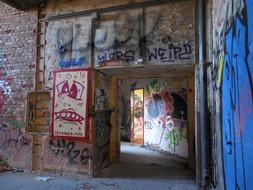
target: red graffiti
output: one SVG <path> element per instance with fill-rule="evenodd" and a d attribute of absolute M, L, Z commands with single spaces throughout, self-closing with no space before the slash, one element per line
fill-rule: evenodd
<path fill-rule="evenodd" d="M 64 109 L 58 112 L 55 112 L 55 120 L 59 119 L 68 121 L 73 122 L 77 122 L 81 124 L 83 123 L 81 122 L 85 119 L 82 117 L 77 113 L 75 111 L 73 108 L 68 108 L 70 109 Z"/>
<path fill-rule="evenodd" d="M 61 96 L 65 94 L 69 97 L 76 100 L 81 100 L 82 95 L 84 90 L 84 86 L 80 83 L 76 81 L 73 81 L 72 85 L 70 86 L 72 87 L 69 86 L 68 81 L 64 81 L 58 84 L 57 85 L 58 96 Z"/>

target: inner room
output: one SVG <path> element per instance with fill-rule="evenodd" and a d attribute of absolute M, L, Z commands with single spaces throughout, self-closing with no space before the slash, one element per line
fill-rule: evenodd
<path fill-rule="evenodd" d="M 118 78 L 118 118 L 120 145 L 120 150 L 119 161 L 112 164 L 104 170 L 102 175 L 109 177 L 156 178 L 166 178 L 177 177 L 182 178 L 194 177 L 194 149 L 193 145 L 194 133 L 194 127 L 193 123 L 194 117 L 194 105 L 190 103 L 193 99 L 194 95 L 193 83 L 191 74 L 187 72 L 181 75 L 165 75 L 150 77 L 128 78 Z"/>

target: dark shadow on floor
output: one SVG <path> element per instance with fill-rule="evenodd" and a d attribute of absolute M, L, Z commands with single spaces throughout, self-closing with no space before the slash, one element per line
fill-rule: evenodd
<path fill-rule="evenodd" d="M 194 179 L 194 172 L 187 169 L 187 160 L 171 154 L 167 153 L 161 153 L 149 150 L 146 148 L 139 145 L 128 143 L 121 143 L 121 150 L 120 161 L 116 163 L 111 164 L 109 167 L 105 168 L 99 177 L 114 178 L 130 178 L 141 179 L 145 178 L 150 179 Z"/>

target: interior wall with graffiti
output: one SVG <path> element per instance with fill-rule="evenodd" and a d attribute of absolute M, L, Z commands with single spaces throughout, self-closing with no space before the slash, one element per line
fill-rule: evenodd
<path fill-rule="evenodd" d="M 45 55 L 45 69 L 44 74 L 45 90 L 52 90 L 53 78 L 53 70 L 60 70 L 78 68 L 85 68 L 90 67 L 91 61 L 90 55 L 91 53 L 91 17 L 87 17 L 83 17 L 72 19 L 68 19 L 51 22 L 49 22 L 46 31 L 46 42 Z"/>
<path fill-rule="evenodd" d="M 25 135 L 26 119 L 26 104 L 27 92 L 33 90 L 35 85 L 35 62 L 34 64 L 35 57 L 36 25 L 37 14 L 36 10 L 23 12 L 15 9 L 0 1 L 0 24 L 1 28 L 0 33 L 0 157 L 6 160 L 10 166 L 26 169 L 30 167 L 31 153 L 31 136 L 26 134 Z"/>
<path fill-rule="evenodd" d="M 89 168 L 89 162 L 91 155 L 90 149 L 89 145 L 85 142 L 82 142 L 73 140 L 57 139 L 53 139 L 49 136 L 44 136 L 42 142 L 43 142 L 42 151 L 42 156 L 41 161 L 42 159 L 41 167 L 44 169 L 48 169 L 57 171 L 62 172 L 70 171 L 75 172 L 87 172 Z"/>
<path fill-rule="evenodd" d="M 46 33 L 45 38 L 46 42 L 44 50 L 44 86 L 45 90 L 49 91 L 53 98 L 53 88 L 55 88 L 56 99 L 50 110 L 54 115 L 50 118 L 51 122 L 56 121 L 57 126 L 54 130 L 54 135 L 58 137 L 61 132 L 60 138 L 54 139 L 51 134 L 49 134 L 42 138 L 42 169 L 58 170 L 82 172 L 87 172 L 89 168 L 89 160 L 91 157 L 90 145 L 83 140 L 88 138 L 88 111 L 87 106 L 88 90 L 88 78 L 87 73 L 77 72 L 72 74 L 70 70 L 82 70 L 91 66 L 91 17 L 89 16 L 80 17 L 71 19 L 65 19 L 48 22 L 45 29 Z M 54 72 L 62 73 L 65 78 L 63 81 L 59 81 L 59 76 L 54 87 Z M 68 76 L 65 76 L 67 70 L 69 70 Z M 49 133 L 52 133 L 52 128 L 50 128 Z M 69 139 L 65 139 L 67 135 Z"/>
<path fill-rule="evenodd" d="M 214 172 L 214 184 L 219 185 L 221 179 L 224 179 L 225 188 L 228 189 L 253 189 L 253 183 L 251 179 L 253 166 L 252 161 L 253 157 L 252 155 L 253 147 L 252 145 L 253 131 L 253 79 L 253 0 L 215 0 L 213 3 L 213 39 L 214 61 L 212 72 L 212 87 L 214 91 L 212 95 L 214 97 L 212 117 L 216 120 L 213 125 L 212 130 L 215 137 L 213 141 L 213 163 L 212 167 Z M 223 171 L 224 178 L 220 176 Z"/>
<path fill-rule="evenodd" d="M 120 95 L 120 115 L 119 120 L 121 136 L 121 140 L 134 142 L 133 137 L 135 132 L 132 124 L 132 120 L 131 116 L 135 114 L 135 113 L 131 115 L 131 90 L 144 88 L 143 114 L 144 120 L 143 128 L 144 146 L 155 151 L 166 151 L 187 158 L 188 156 L 188 133 L 187 110 L 187 79 L 180 77 L 171 77 L 169 78 L 156 78 L 132 80 L 121 80 L 119 85 L 120 87 L 119 91 Z M 138 106 L 139 102 L 137 102 Z"/>
<path fill-rule="evenodd" d="M 195 50 L 194 45 L 194 23 L 194 1 L 185 1 L 183 2 L 177 2 L 169 3 L 165 5 L 133 10 L 119 11 L 111 13 L 101 14 L 97 22 L 97 27 L 95 33 L 95 67 L 99 68 L 107 66 L 132 66 L 138 64 L 172 64 L 177 63 L 181 64 L 188 63 L 194 63 L 194 54 Z"/>
<path fill-rule="evenodd" d="M 194 14 L 194 4 L 192 0 L 182 2 L 174 2 L 161 6 L 115 12 L 100 14 L 98 18 L 92 21 L 91 16 L 82 16 L 75 18 L 60 19 L 47 22 L 45 26 L 44 71 L 44 88 L 52 93 L 54 77 L 53 72 L 69 69 L 76 69 L 93 67 L 98 68 L 114 65 L 132 66 L 138 64 L 172 64 L 176 63 L 181 64 L 193 64 L 195 51 L 194 42 L 194 27 L 195 23 Z M 98 141 L 95 144 L 97 156 L 94 157 L 94 162 L 98 168 L 102 168 L 106 164 L 109 159 L 109 143 L 110 121 L 103 119 L 104 115 L 108 116 L 112 113 L 108 108 L 108 86 L 106 77 L 100 75 L 95 81 L 95 107 L 88 111 L 90 115 L 94 116 L 96 122 L 96 126 L 94 130 L 95 137 Z M 82 159 L 90 156 L 87 150 L 80 149 L 82 142 L 70 140 L 55 140 L 48 137 L 43 139 L 43 168 L 48 169 L 53 168 L 61 168 L 61 165 L 65 165 L 67 171 L 80 166 L 81 170 L 87 169 L 87 162 Z M 169 151 L 179 154 L 177 147 L 181 147 L 186 146 L 187 132 L 180 132 L 175 128 L 170 133 L 165 124 L 165 118 L 171 114 L 172 121 L 180 128 L 186 127 L 174 119 L 182 119 L 180 115 L 174 115 L 166 110 L 166 105 L 157 117 L 146 111 L 144 106 L 143 114 L 152 119 L 146 121 L 147 123 L 154 122 L 160 130 L 160 138 L 159 142 L 154 140 L 144 142 L 159 151 Z M 120 123 L 122 130 L 122 138 L 130 141 L 130 107 L 129 98 L 125 93 L 120 93 L 121 106 L 129 109 L 122 109 Z M 181 97 L 182 101 L 186 101 L 186 96 L 182 94 L 180 90 L 171 89 L 167 90 L 171 99 Z M 141 88 L 144 88 L 144 97 L 149 97 L 147 101 L 157 97 L 153 93 L 147 94 L 146 84 Z M 63 163 L 56 162 L 54 167 L 50 162 L 53 156 Z M 154 104 L 154 108 L 149 107 L 156 110 L 157 102 L 155 98 Z M 162 88 L 161 91 L 158 96 L 163 96 Z M 62 117 L 62 113 L 58 113 L 58 117 Z M 164 101 L 170 101 L 167 96 Z M 49 9 L 52 4 L 48 4 Z M 152 134 L 152 129 L 148 129 Z"/>

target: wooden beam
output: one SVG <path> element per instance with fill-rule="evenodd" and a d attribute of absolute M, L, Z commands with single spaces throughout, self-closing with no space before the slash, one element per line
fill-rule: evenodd
<path fill-rule="evenodd" d="M 92 112 L 95 111 L 95 84 L 96 76 L 94 71 L 92 70 L 90 70 L 89 85 L 89 97 L 88 95 L 89 101 L 89 137 L 90 147 L 90 151 L 92 155 L 90 156 L 89 163 L 89 173 L 88 171 L 89 176 L 94 176 L 94 169 L 95 171 L 93 159 L 90 159 L 94 157 L 95 152 L 95 148 L 94 133 L 95 123 L 94 118 Z"/>
<path fill-rule="evenodd" d="M 32 150 L 32 170 L 40 170 L 41 168 L 42 151 L 42 139 L 41 135 L 33 135 Z"/>
<path fill-rule="evenodd" d="M 118 79 L 115 77 L 111 77 L 110 80 L 110 95 L 109 104 L 111 111 L 112 109 L 111 120 L 111 125 L 110 144 L 110 161 L 113 162 L 117 161 L 119 159 L 120 149 L 119 129 L 118 122 L 118 84 Z"/>

